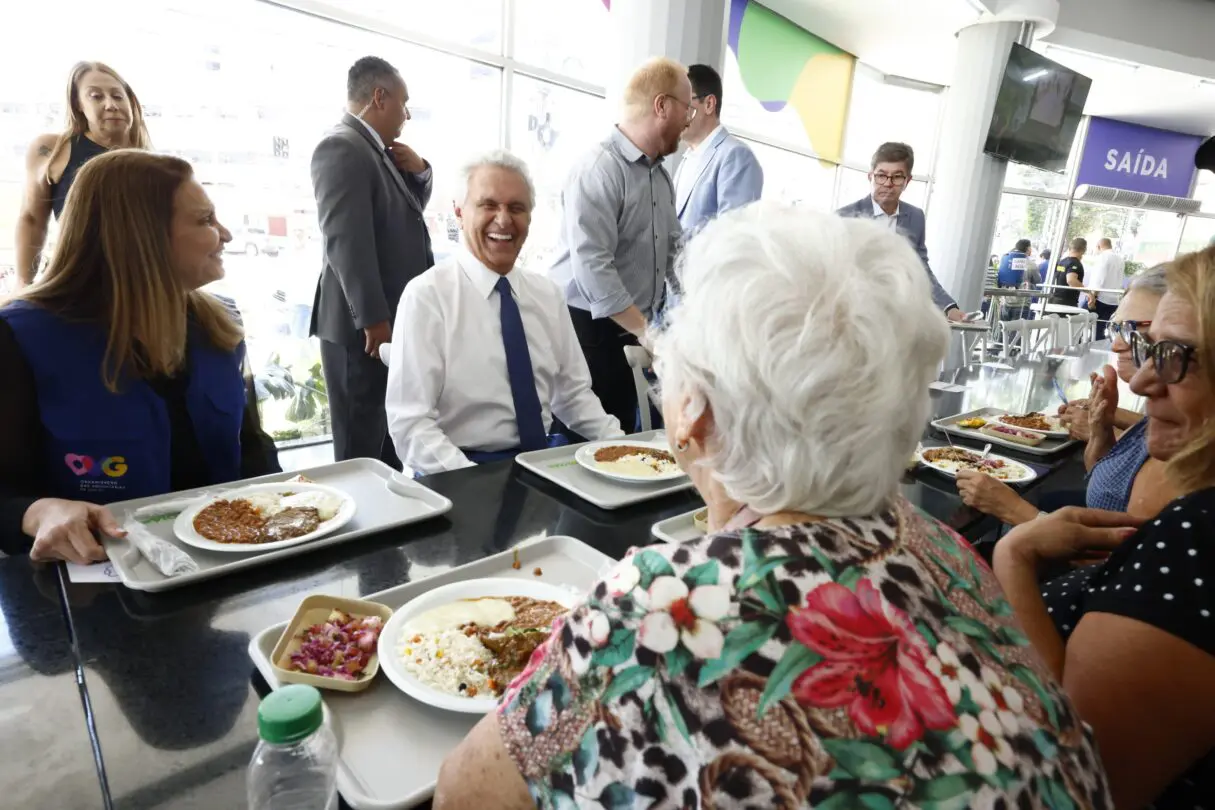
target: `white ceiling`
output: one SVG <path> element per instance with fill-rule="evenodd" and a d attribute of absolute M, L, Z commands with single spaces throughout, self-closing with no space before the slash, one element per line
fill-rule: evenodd
<path fill-rule="evenodd" d="M 1086 113 L 1197 134 L 1215 134 L 1215 52 L 1210 52 L 1210 61 L 1185 53 L 1166 52 L 1156 44 L 1130 42 L 1143 21 L 1131 18 L 1129 9 L 1121 20 L 1076 13 L 1084 3 L 1100 2 L 1106 11 L 1122 11 L 1117 5 L 1129 0 L 1059 0 L 1067 13 L 1061 14 L 1060 27 L 1034 46 L 1036 50 L 1094 79 Z M 915 14 L 907 14 L 909 0 L 759 0 L 762 4 L 851 53 L 882 72 L 948 86 L 954 69 L 955 31 L 980 19 L 976 4 L 994 7 L 999 0 L 915 0 Z M 1177 13 L 1190 16 L 1171 21 L 1193 28 L 1196 0 L 1153 0 L 1147 3 L 1161 28 L 1168 29 L 1169 3 L 1178 4 Z M 1197 13 L 1203 21 L 1209 5 L 1210 31 L 1215 31 L 1215 3 L 1203 3 Z M 1086 57 L 1085 52 L 1121 58 L 1138 67 Z M 1051 42 L 1063 42 L 1075 50 L 1046 49 Z M 1093 31 L 1080 30 L 1091 19 Z M 1178 66 L 1194 72 L 1176 72 Z M 1199 83 L 1205 75 L 1211 83 Z"/>

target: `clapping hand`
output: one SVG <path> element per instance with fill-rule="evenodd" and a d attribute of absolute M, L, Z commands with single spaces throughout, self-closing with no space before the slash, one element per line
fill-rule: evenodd
<path fill-rule="evenodd" d="M 1114 441 L 1114 420 L 1118 405 L 1119 396 L 1117 375 L 1112 366 L 1105 365 L 1100 375 L 1094 375 L 1089 403 L 1088 416 L 1090 440 L 1102 442 L 1111 446 Z"/>
<path fill-rule="evenodd" d="M 1015 527 L 999 542 L 1022 559 L 1036 567 L 1047 561 L 1091 561 L 1103 558 L 1118 547 L 1136 531 L 1142 520 L 1129 514 L 1077 507 L 1067 507 Z"/>

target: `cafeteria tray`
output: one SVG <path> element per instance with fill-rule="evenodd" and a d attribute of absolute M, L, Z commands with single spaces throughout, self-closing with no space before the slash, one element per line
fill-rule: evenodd
<path fill-rule="evenodd" d="M 933 421 L 931 425 L 938 430 L 985 444 L 989 443 L 1012 449 L 1020 453 L 1041 456 L 1053 455 L 1078 443 L 1072 438 L 1065 439 L 1048 437 L 1040 444 L 1034 447 L 1020 444 L 982 433 L 978 431 L 959 427 L 956 423 L 969 418 L 979 417 L 989 421 L 994 421 L 996 417 L 1009 413 L 1009 411 L 997 408 L 987 407 L 966 412 Z"/>
<path fill-rule="evenodd" d="M 702 511 L 705 507 L 698 507 L 697 509 L 654 523 L 651 529 L 653 536 L 664 542 L 679 543 L 700 539 L 706 535 L 694 524 L 694 516 L 697 512 Z"/>
<path fill-rule="evenodd" d="M 353 810 L 403 810 L 420 804 L 432 797 L 441 763 L 481 718 L 475 715 L 444 711 L 415 700 L 397 689 L 383 674 L 366 690 L 357 694 L 323 693 L 327 713 L 339 742 L 338 789 Z M 415 597 L 442 585 L 464 580 L 502 577 L 531 580 L 539 567 L 542 580 L 585 593 L 616 561 L 573 537 L 549 536 L 518 545 L 521 569 L 513 569 L 513 549 L 413 582 L 361 597 L 397 609 Z M 286 620 L 259 633 L 249 644 L 249 653 L 256 666 L 273 690 L 283 685 L 275 677 L 270 657 L 287 625 Z"/>
<path fill-rule="evenodd" d="M 264 552 L 221 552 L 207 551 L 186 545 L 174 536 L 172 515 L 142 521 L 147 528 L 158 537 L 174 544 L 197 562 L 199 571 L 174 577 L 165 577 L 126 540 L 106 537 L 102 540 L 114 569 L 126 587 L 147 592 L 166 591 L 319 549 L 351 541 L 361 537 L 443 515 L 453 507 L 451 501 L 421 484 L 405 478 L 381 461 L 363 457 L 288 473 L 277 473 L 227 484 L 114 503 L 107 506 L 121 524 L 138 508 L 206 493 L 217 494 L 242 488 L 252 483 L 282 482 L 299 475 L 349 493 L 357 503 L 356 514 L 342 529 L 307 543 Z"/>
<path fill-rule="evenodd" d="M 674 480 L 654 483 L 627 483 L 614 481 L 585 469 L 575 461 L 574 456 L 580 444 L 564 446 L 522 453 L 516 457 L 516 462 L 524 468 L 550 481 L 602 509 L 613 510 L 633 505 L 685 490 L 693 486 L 690 478 L 686 476 Z M 619 439 L 624 444 L 629 440 L 648 441 L 665 436 L 664 431 L 647 431 Z"/>

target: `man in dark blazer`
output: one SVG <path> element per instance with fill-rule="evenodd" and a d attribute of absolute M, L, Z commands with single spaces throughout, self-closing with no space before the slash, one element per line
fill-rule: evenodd
<path fill-rule="evenodd" d="M 324 249 L 324 262 L 315 297 L 310 332 L 319 338 L 333 431 L 335 461 L 361 457 L 381 458 L 400 467 L 388 437 L 385 409 L 387 369 L 379 357 L 379 346 L 389 341 L 397 307 L 406 284 L 433 264 L 433 254 L 423 212 L 432 191 L 432 168 L 408 146 L 396 140 L 409 117 L 407 85 L 393 66 L 377 56 L 360 58 L 349 70 L 347 114 L 320 142 L 312 155 L 311 173 Z"/>
<path fill-rule="evenodd" d="M 838 210 L 840 216 L 873 220 L 892 228 L 907 238 L 920 256 L 932 286 L 932 298 L 950 321 L 961 322 L 966 317 L 952 297 L 941 285 L 930 268 L 925 240 L 926 220 L 922 209 L 899 201 L 911 178 L 914 161 L 913 149 L 906 144 L 891 142 L 881 145 L 872 157 L 869 178 L 872 190 L 870 195 Z"/>

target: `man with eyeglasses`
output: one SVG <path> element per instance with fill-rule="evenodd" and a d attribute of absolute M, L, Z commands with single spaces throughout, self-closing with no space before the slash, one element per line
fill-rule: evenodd
<path fill-rule="evenodd" d="M 942 287 L 930 268 L 925 240 L 926 220 L 922 209 L 899 200 L 911 178 L 915 154 L 909 144 L 888 142 L 881 145 L 873 155 L 868 176 L 872 194 L 838 210 L 838 215 L 846 217 L 872 219 L 897 231 L 909 240 L 920 256 L 931 283 L 933 299 L 951 322 L 965 321 L 965 315 L 950 294 Z"/>
<path fill-rule="evenodd" d="M 682 140 L 688 146 L 675 172 L 676 206 L 684 231 L 690 233 L 726 210 L 743 206 L 760 198 L 764 180 L 763 171 L 753 152 L 746 144 L 726 130 L 721 121 L 722 79 L 709 65 L 697 64 L 687 70 L 694 93 L 692 100 L 696 115 L 683 134 Z"/>
<path fill-rule="evenodd" d="M 592 388 L 608 414 L 616 417 L 627 432 L 636 424 L 637 403 L 631 370 L 623 350 L 643 340 L 651 318 L 660 311 L 668 279 L 673 280 L 673 264 L 681 233 L 672 181 L 664 166 L 664 158 L 676 152 L 682 134 L 696 114 L 686 68 L 670 59 L 656 58 L 645 63 L 632 75 L 623 92 L 623 119 L 571 169 L 562 194 L 563 221 L 550 277 L 562 290 L 591 375 Z"/>
<path fill-rule="evenodd" d="M 406 283 L 434 264 L 430 236 L 422 214 L 432 191 L 432 169 L 411 147 L 397 141 L 409 116 L 407 85 L 393 66 L 382 58 L 368 56 L 357 60 L 348 72 L 346 115 L 317 145 L 311 161 L 311 174 L 323 243 L 323 265 L 315 296 L 310 332 L 319 338 L 333 433 L 335 461 L 364 457 L 378 458 L 400 467 L 388 436 L 385 402 L 387 370 L 379 356 L 380 346 L 391 341 L 391 327 Z"/>

